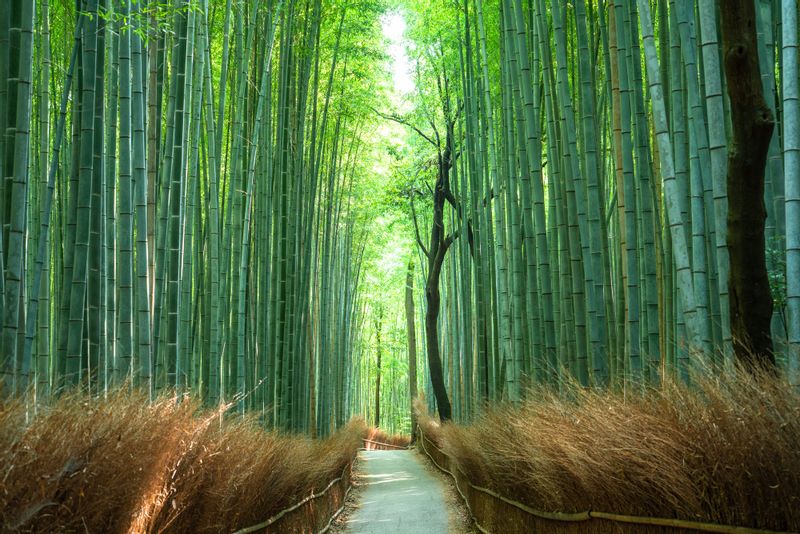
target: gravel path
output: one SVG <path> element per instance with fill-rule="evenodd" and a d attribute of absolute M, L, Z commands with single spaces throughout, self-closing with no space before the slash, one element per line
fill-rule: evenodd
<path fill-rule="evenodd" d="M 417 454 L 410 450 L 392 451 L 363 451 L 359 453 L 360 467 L 359 482 L 363 486 L 359 495 L 360 505 L 347 518 L 345 532 L 353 534 L 389 534 L 396 533 L 415 534 L 448 534 L 448 514 L 441 481 L 433 477 L 423 465 Z"/>

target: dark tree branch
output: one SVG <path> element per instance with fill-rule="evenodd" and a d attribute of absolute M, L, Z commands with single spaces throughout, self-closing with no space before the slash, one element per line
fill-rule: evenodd
<path fill-rule="evenodd" d="M 422 241 L 419 229 L 418 221 L 415 209 L 413 194 L 412 193 L 411 200 L 412 217 L 415 231 L 415 235 L 417 243 L 425 255 L 426 257 L 430 258 L 430 254 Z"/>
<path fill-rule="evenodd" d="M 459 219 L 463 219 L 462 210 L 461 206 L 455 196 L 448 187 L 444 192 L 445 198 L 448 202 L 454 209 L 458 215 Z"/>
<path fill-rule="evenodd" d="M 445 238 L 442 247 L 441 254 L 444 255 L 452 244 L 460 237 L 463 227 L 459 227 L 459 228 Z"/>
<path fill-rule="evenodd" d="M 465 221 L 467 229 L 467 237 L 470 250 L 470 255 L 474 260 L 474 234 L 472 224 L 472 220 L 468 217 L 464 222 L 463 212 L 461 205 L 449 190 L 445 192 L 445 197 L 448 202 L 453 207 L 462 223 L 458 230 L 451 235 L 453 241 L 459 238 L 460 236 Z"/>
<path fill-rule="evenodd" d="M 463 147 L 459 147 L 458 151 L 454 154 L 452 158 L 453 162 L 455 162 L 459 159 L 463 152 Z"/>
<path fill-rule="evenodd" d="M 436 140 L 436 145 L 437 149 L 440 149 L 441 145 L 441 138 L 438 130 L 436 126 L 434 121 L 431 119 L 429 119 L 429 123 L 432 128 L 434 131 L 435 136 Z"/>
<path fill-rule="evenodd" d="M 436 142 L 423 132 L 416 126 L 411 123 L 406 119 L 397 115 L 384 113 L 370 106 L 371 110 L 378 115 L 383 118 L 411 128 L 419 134 L 424 139 L 435 147 L 439 146 L 437 142 Z M 438 131 L 437 133 L 437 140 L 438 138 Z"/>
<path fill-rule="evenodd" d="M 454 123 L 457 122 L 461 115 L 464 109 L 464 103 L 465 102 L 461 101 L 456 112 L 456 114 L 452 122 Z"/>

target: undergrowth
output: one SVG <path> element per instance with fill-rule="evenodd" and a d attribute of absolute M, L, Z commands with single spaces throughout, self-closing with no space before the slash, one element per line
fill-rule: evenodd
<path fill-rule="evenodd" d="M 669 383 L 636 396 L 572 387 L 560 394 L 544 390 L 531 390 L 522 405 L 490 409 L 468 427 L 451 424 L 440 426 L 425 413 L 419 414 L 422 431 L 448 454 L 474 484 L 490 488 L 507 497 L 543 511 L 576 512 L 590 510 L 620 514 L 681 519 L 786 531 L 800 531 L 800 394 L 779 379 L 740 374 L 732 378 L 702 378 L 692 388 Z"/>
<path fill-rule="evenodd" d="M 14 401 L 0 404 L 0 523 L 3 531 L 36 532 L 70 531 L 91 532 L 230 532 L 261 522 L 328 484 L 351 462 L 367 429 L 362 420 L 356 420 L 327 440 L 318 441 L 263 431 L 254 419 L 229 416 L 222 423 L 219 413 L 203 412 L 194 402 L 163 397 L 150 405 L 145 397 L 117 391 L 106 400 L 93 400 L 82 394 L 68 394 L 44 409 L 28 424 L 25 420 L 25 405 Z"/>

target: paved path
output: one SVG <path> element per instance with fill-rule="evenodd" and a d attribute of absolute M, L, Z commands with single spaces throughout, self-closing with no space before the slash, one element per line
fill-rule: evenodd
<path fill-rule="evenodd" d="M 421 464 L 421 460 L 413 450 L 397 450 L 393 451 L 363 451 L 359 453 L 361 473 L 358 480 L 366 486 L 361 492 L 359 507 L 348 519 L 346 532 L 354 534 L 435 534 L 448 532 L 448 515 L 440 481 L 432 477 Z"/>

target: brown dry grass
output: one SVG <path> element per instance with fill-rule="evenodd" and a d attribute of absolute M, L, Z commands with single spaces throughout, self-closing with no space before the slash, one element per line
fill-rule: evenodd
<path fill-rule="evenodd" d="M 355 421 L 326 441 L 317 441 L 265 432 L 252 420 L 231 416 L 222 424 L 218 413 L 201 412 L 193 402 L 164 397 L 151 405 L 141 396 L 117 392 L 104 401 L 94 401 L 80 394 L 66 396 L 40 412 L 29 425 L 25 421 L 25 407 L 19 402 L 0 404 L 0 523 L 3 531 L 40 532 L 65 531 L 112 532 L 208 532 L 231 531 L 261 522 L 336 479 L 353 458 L 367 429 L 362 420 Z"/>
<path fill-rule="evenodd" d="M 522 405 L 491 410 L 470 426 L 445 425 L 441 427 L 423 414 L 420 420 L 423 431 L 451 455 L 474 484 L 489 487 L 502 494 L 539 510 L 571 512 L 590 510 L 632 515 L 684 519 L 778 530 L 800 531 L 800 394 L 783 381 L 741 374 L 729 379 L 699 379 L 693 389 L 671 384 L 635 397 L 575 388 L 562 395 L 533 390 Z"/>
<path fill-rule="evenodd" d="M 370 427 L 367 432 L 366 439 L 371 440 L 364 443 L 366 450 L 376 450 L 395 449 L 399 447 L 408 447 L 410 444 L 410 436 L 398 434 L 391 435 L 380 429 L 375 427 Z M 390 445 L 394 447 L 387 447 L 381 444 Z"/>
<path fill-rule="evenodd" d="M 424 396 L 420 395 L 419 397 L 413 400 L 413 406 L 416 414 L 418 427 L 422 430 L 428 440 L 432 442 L 441 448 L 443 445 L 443 438 L 442 429 L 439 421 L 428 412 L 428 408 Z"/>

